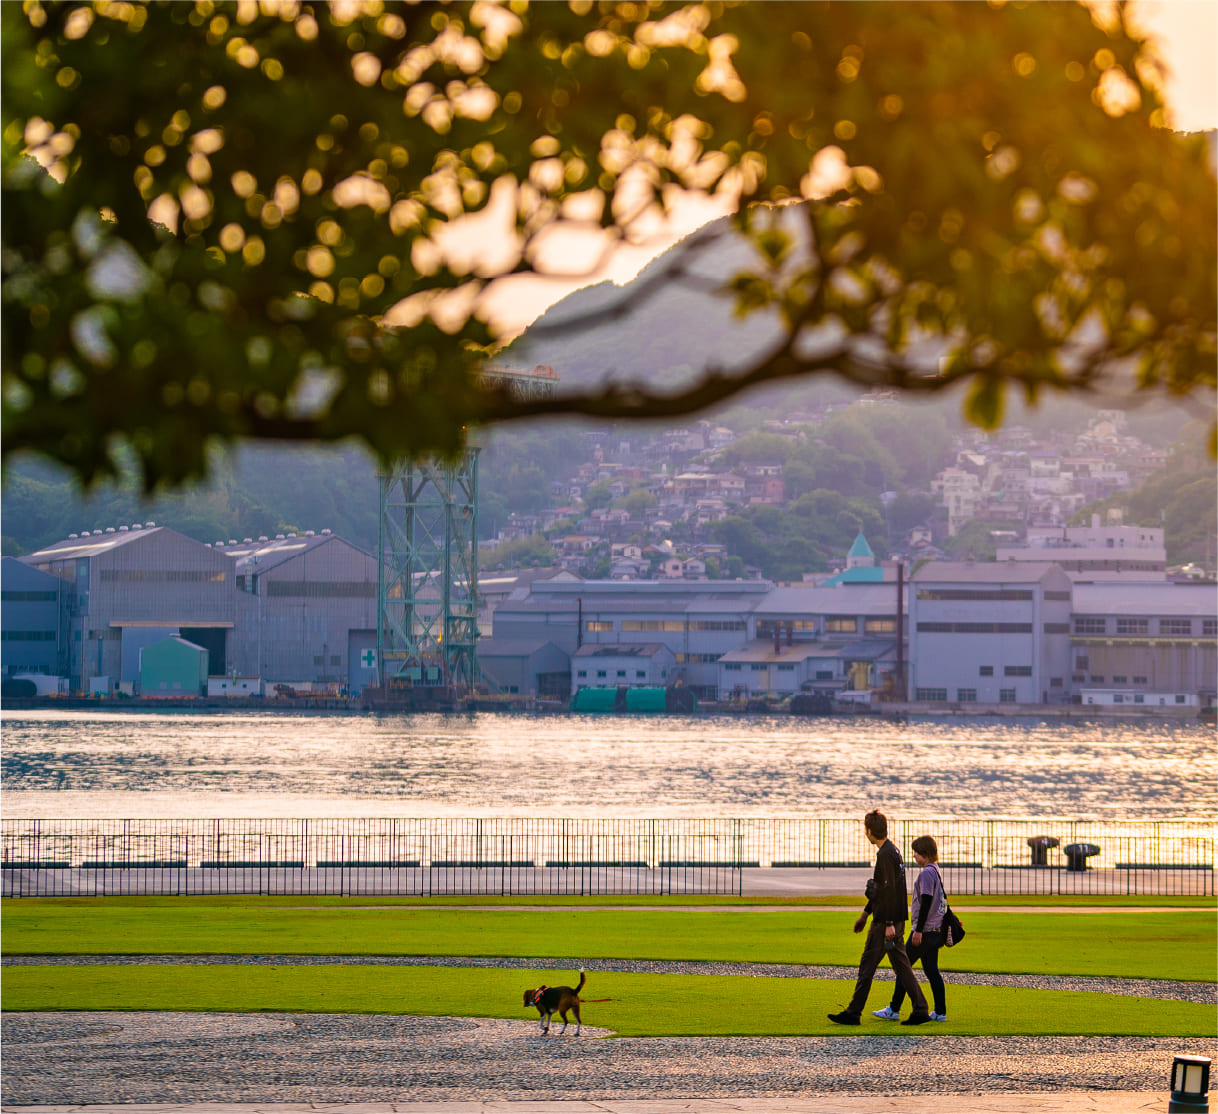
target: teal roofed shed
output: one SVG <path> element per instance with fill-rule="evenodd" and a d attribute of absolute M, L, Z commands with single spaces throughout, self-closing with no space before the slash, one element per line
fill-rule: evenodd
<path fill-rule="evenodd" d="M 144 697 L 195 697 L 206 694 L 209 657 L 208 650 L 175 635 L 140 650 L 140 691 Z"/>

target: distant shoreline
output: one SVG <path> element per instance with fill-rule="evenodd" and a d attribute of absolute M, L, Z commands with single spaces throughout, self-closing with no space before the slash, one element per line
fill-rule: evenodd
<path fill-rule="evenodd" d="M 589 715 L 672 718 L 666 713 L 571 713 L 565 703 L 524 698 L 512 701 L 478 698 L 421 704 L 337 697 L 291 699 L 247 697 L 148 698 L 138 697 L 73 697 L 54 696 L 9 698 L 0 703 L 0 712 L 60 710 L 121 712 L 210 713 L 257 710 L 287 715 L 320 712 L 350 714 L 428 712 L 446 714 L 493 712 L 554 715 L 558 716 Z M 849 718 L 1010 719 L 1095 720 L 1156 720 L 1214 723 L 1195 707 L 1150 706 L 986 704 L 886 703 L 877 707 L 818 715 L 794 714 L 784 707 L 759 708 L 736 703 L 703 701 L 689 718 L 722 715 L 750 718 L 773 716 L 810 720 Z"/>

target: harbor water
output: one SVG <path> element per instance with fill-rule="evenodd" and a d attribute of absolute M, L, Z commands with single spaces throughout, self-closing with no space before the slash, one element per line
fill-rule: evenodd
<path fill-rule="evenodd" d="M 593 716 L 490 713 L 420 714 L 48 710 L 7 713 L 3 721 L 3 815 L 12 819 L 352 817 L 857 817 L 873 806 L 902 817 L 1065 817 L 1095 820 L 1210 818 L 1218 805 L 1218 754 L 1213 727 L 1191 722 L 919 718 L 898 722 L 873 717 L 817 718 L 750 716 Z"/>

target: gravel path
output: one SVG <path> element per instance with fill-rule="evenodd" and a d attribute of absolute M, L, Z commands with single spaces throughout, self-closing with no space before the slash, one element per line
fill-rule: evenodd
<path fill-rule="evenodd" d="M 586 1028 L 582 1037 L 540 1037 L 535 1022 L 377 1016 L 108 1013 L 11 1014 L 4 1019 L 3 1105 L 207 1102 L 327 1103 L 428 1101 L 669 1099 L 791 1097 L 806 1093 L 873 1094 L 1023 1092 L 1070 1090 L 1144 1092 L 1162 1089 L 1174 1054 L 1182 1049 L 1213 1057 L 1218 1042 L 1137 1039 L 932 1037 L 593 1039 L 605 1031 Z"/>
<path fill-rule="evenodd" d="M 1218 1040 L 1064 1037 L 965 1038 L 945 1034 L 871 1035 L 863 1031 L 832 1038 L 602 1038 L 608 1031 L 585 1026 L 582 1036 L 541 1037 L 535 1021 L 352 1015 L 59 1012 L 3 1015 L 4 1067 L 0 1103 L 9 1106 L 119 1103 L 483 1101 L 532 1099 L 573 1100 L 787 1097 L 812 1093 L 878 1094 L 1071 1091 L 1160 1091 L 1175 1053 L 1218 1054 Z M 309 957 L 269 956 L 178 956 L 4 957 L 5 966 L 48 964 L 364 964 L 576 969 L 578 960 L 447 957 Z M 1218 1004 L 1218 988 L 1210 984 L 1029 976 L 968 975 L 953 972 L 948 982 L 1117 993 Z M 597 961 L 590 970 L 852 979 L 854 969 L 779 965 Z"/>

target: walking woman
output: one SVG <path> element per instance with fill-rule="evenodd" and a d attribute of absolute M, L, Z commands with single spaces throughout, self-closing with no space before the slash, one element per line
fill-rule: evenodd
<path fill-rule="evenodd" d="M 908 942 L 907 952 L 911 965 L 920 959 L 933 996 L 934 1006 L 929 1019 L 941 1022 L 947 1020 L 945 987 L 938 963 L 939 952 L 943 944 L 943 920 L 948 904 L 938 867 L 938 848 L 933 836 L 925 835 L 915 839 L 911 844 L 915 860 L 920 869 L 914 888 L 911 909 L 912 930 Z M 886 1020 L 897 1020 L 906 994 L 904 986 L 897 980 L 890 1006 L 872 1012 L 874 1016 Z"/>

